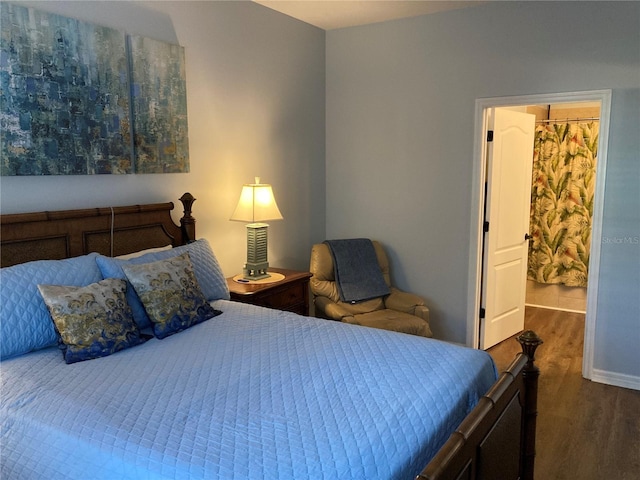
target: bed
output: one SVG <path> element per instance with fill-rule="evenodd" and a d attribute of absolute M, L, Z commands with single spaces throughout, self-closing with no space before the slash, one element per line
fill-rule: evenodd
<path fill-rule="evenodd" d="M 140 479 L 147 478 L 291 478 L 533 479 L 538 368 L 534 364 L 535 347 L 541 342 L 533 332 L 525 332 L 518 338 L 524 349 L 500 377 L 487 353 L 436 340 L 339 323 L 230 301 L 225 279 L 207 240 L 196 240 L 191 194 L 180 197 L 185 211 L 178 226 L 171 219 L 172 202 L 135 206 L 5 215 L 0 218 L 2 250 L 2 342 L 0 424 L 0 477 L 9 479 L 50 478 Z M 42 300 L 51 292 L 36 293 L 36 282 L 91 288 L 103 282 L 120 282 L 127 287 L 119 293 L 134 312 L 134 296 L 146 299 L 133 273 L 178 262 L 189 267 L 209 308 L 208 317 L 160 338 L 155 320 L 143 325 L 134 314 L 141 341 L 97 358 L 68 361 L 72 346 L 56 345 L 60 337 Z M 134 287 L 116 278 L 123 270 Z M 143 299 L 142 306 L 151 319 L 153 309 Z"/>

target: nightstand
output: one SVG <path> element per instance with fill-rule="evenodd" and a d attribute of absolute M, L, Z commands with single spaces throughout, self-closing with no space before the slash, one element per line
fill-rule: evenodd
<path fill-rule="evenodd" d="M 309 280 L 312 274 L 308 272 L 274 268 L 270 267 L 268 271 L 284 275 L 284 280 L 268 283 L 238 283 L 231 277 L 226 279 L 230 292 L 231 300 L 265 307 L 294 312 L 305 316 L 309 316 Z"/>

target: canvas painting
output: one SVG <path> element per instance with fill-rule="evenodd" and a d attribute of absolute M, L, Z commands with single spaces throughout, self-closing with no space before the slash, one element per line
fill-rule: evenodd
<path fill-rule="evenodd" d="M 134 137 L 134 167 L 136 173 L 166 173 L 189 172 L 187 106 L 184 51 L 183 47 L 138 36 L 130 36 L 130 42 L 132 73 L 132 98 Z"/>
<path fill-rule="evenodd" d="M 123 32 L 36 10 L 4 3 L 0 7 L 0 171 L 2 175 L 50 175 L 131 173 L 133 169 L 131 147 L 130 90 L 125 36 Z"/>

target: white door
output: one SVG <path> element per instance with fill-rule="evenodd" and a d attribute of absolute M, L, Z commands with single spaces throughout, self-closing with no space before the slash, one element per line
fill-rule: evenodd
<path fill-rule="evenodd" d="M 524 305 L 525 301 L 530 201 L 535 123 L 535 116 L 502 108 L 495 108 L 490 111 L 489 130 L 493 132 L 493 140 L 488 139 L 487 190 L 486 196 L 482 296 L 481 303 L 484 313 L 480 327 L 480 349 L 487 349 L 524 329 Z"/>

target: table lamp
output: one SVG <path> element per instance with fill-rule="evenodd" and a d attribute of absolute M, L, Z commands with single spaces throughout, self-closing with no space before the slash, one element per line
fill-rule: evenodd
<path fill-rule="evenodd" d="M 239 201 L 235 210 L 230 219 L 234 221 L 251 222 L 246 225 L 247 233 L 247 260 L 243 270 L 244 280 L 258 280 L 271 277 L 267 272 L 268 264 L 267 256 L 268 236 L 268 224 L 263 222 L 274 220 L 278 220 L 283 218 L 276 204 L 271 185 L 260 183 L 260 177 L 255 177 L 255 183 L 243 185 Z"/>

